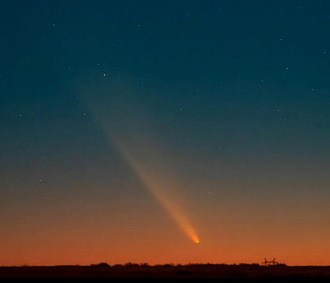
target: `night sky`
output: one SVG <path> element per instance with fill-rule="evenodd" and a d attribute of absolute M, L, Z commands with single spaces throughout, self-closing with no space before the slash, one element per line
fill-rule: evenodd
<path fill-rule="evenodd" d="M 266 257 L 290 265 L 330 265 L 330 1 L 326 0 L 203 0 L 152 1 L 148 0 L 53 0 L 0 0 L 0 265 L 47 265 L 108 263 L 112 264 L 138 263 L 161 264 L 214 263 L 261 263 Z"/>

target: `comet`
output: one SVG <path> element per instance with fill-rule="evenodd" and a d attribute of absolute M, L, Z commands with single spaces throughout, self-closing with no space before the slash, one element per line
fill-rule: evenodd
<path fill-rule="evenodd" d="M 157 135 L 153 134 L 150 125 L 150 119 L 146 119 L 146 109 L 142 108 L 138 109 L 138 101 L 134 101 L 136 106 L 134 112 L 129 106 L 132 100 L 127 101 L 127 97 L 117 96 L 111 105 L 102 102 L 97 100 L 97 105 L 92 103 L 86 103 L 97 123 L 102 129 L 110 144 L 114 145 L 120 154 L 139 178 L 145 187 L 152 195 L 174 221 L 179 229 L 194 243 L 199 244 L 200 240 L 196 232 L 186 214 L 170 193 L 171 189 L 179 187 L 174 180 L 176 178 L 171 178 L 171 171 L 168 165 L 171 163 L 167 161 L 168 152 L 164 151 L 164 146 L 156 140 Z"/>

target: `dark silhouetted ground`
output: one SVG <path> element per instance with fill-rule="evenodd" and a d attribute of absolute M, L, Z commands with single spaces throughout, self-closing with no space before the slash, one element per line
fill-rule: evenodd
<path fill-rule="evenodd" d="M 109 266 L 105 265 L 77 266 L 37 266 L 5 267 L 0 267 L 0 278 L 330 278 L 330 266 L 264 266 L 252 264 L 224 265 L 203 264 L 178 266 L 168 265 L 151 266 L 145 265 L 123 265 Z"/>

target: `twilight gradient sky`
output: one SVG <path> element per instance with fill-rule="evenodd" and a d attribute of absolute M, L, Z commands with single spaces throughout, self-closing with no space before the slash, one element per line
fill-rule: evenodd
<path fill-rule="evenodd" d="M 1 33 L 0 84 L 0 265 L 27 265 L 90 264 L 95 263 L 124 264 L 128 262 L 153 264 L 220 263 L 261 263 L 265 257 L 292 265 L 330 265 L 330 259 L 330 41 L 330 1 L 324 0 L 189 0 L 166 1 L 138 0 L 55 0 L 0 0 L 0 29 Z"/>

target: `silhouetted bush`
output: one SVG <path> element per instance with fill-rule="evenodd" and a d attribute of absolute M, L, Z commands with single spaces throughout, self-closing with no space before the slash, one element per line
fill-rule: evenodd
<path fill-rule="evenodd" d="M 91 264 L 91 266 L 96 267 L 110 267 L 110 265 L 109 264 L 105 262 L 100 262 L 102 263 L 95 264 Z"/>
<path fill-rule="evenodd" d="M 147 263 L 140 263 L 140 266 L 143 267 L 148 267 L 151 266 Z"/>
<path fill-rule="evenodd" d="M 136 263 L 134 263 L 129 262 L 124 265 L 127 267 L 137 267 L 140 265 Z"/>

